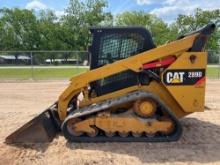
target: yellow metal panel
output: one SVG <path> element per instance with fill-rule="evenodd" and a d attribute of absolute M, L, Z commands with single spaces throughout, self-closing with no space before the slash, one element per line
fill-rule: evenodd
<path fill-rule="evenodd" d="M 131 132 L 138 133 L 142 134 L 141 133 L 145 132 L 153 134 L 157 132 L 160 132 L 167 133 L 171 132 L 174 126 L 171 120 L 162 120 L 160 121 L 156 120 L 152 121 L 148 124 L 145 123 L 147 122 L 142 122 L 145 120 L 140 120 L 140 119 L 131 115 L 124 115 L 126 116 L 120 115 L 114 115 L 110 116 L 95 116 L 82 121 L 75 124 L 72 128 L 74 132 L 82 132 L 92 134 L 96 133 L 94 132 L 94 128 L 90 127 L 94 125 L 105 132 L 110 132 L 117 133 L 115 132 L 123 133 L 127 133 Z"/>
<path fill-rule="evenodd" d="M 115 116 L 105 117 L 96 117 L 95 121 L 95 125 L 106 132 L 114 132 L 125 133 L 134 132 L 141 133 L 145 132 L 149 133 L 164 132 L 164 133 L 171 132 L 174 126 L 173 125 L 172 121 L 160 121 L 156 120 L 151 122 L 149 125 L 144 122 L 143 122 L 137 118 L 131 116 L 126 115 L 128 116 L 113 115 Z"/>
<path fill-rule="evenodd" d="M 204 111 L 205 90 L 205 81 L 198 85 L 167 85 L 163 82 L 166 87 L 168 90 L 176 100 L 185 112 L 189 113 L 192 112 L 197 112 Z M 185 52 L 171 65 L 170 66 L 167 70 L 178 69 L 206 69 L 207 61 L 207 53 L 205 52 Z M 190 57 L 192 55 L 196 57 L 195 62 L 191 62 Z"/>

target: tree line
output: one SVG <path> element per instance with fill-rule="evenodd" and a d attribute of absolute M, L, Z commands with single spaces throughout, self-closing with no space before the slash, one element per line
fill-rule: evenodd
<path fill-rule="evenodd" d="M 104 0 L 70 0 L 63 16 L 59 17 L 56 16 L 54 11 L 50 10 L 46 10 L 38 11 L 15 8 L 10 9 L 8 8 L 0 8 L 0 50 L 86 50 L 90 41 L 89 28 L 96 26 L 144 26 L 151 32 L 154 42 L 158 45 L 164 44 L 168 41 L 174 40 L 181 35 L 198 29 L 211 22 L 217 23 L 220 19 L 220 10 L 213 10 L 209 11 L 200 9 L 196 9 L 193 15 L 179 15 L 173 23 L 168 24 L 156 16 L 143 11 L 128 11 L 115 15 L 105 10 L 109 4 Z M 220 31 L 216 30 L 214 34 L 211 38 L 208 44 L 208 48 L 215 51 L 219 50 L 219 45 Z"/>

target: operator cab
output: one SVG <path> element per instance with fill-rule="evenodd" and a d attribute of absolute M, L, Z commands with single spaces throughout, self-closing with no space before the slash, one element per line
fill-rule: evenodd
<path fill-rule="evenodd" d="M 90 69 L 92 70 L 114 62 L 119 60 L 124 59 L 129 57 L 154 48 L 156 47 L 148 30 L 142 27 L 115 27 L 113 28 L 94 28 L 90 29 L 93 38 L 92 43 L 89 50 L 90 54 Z M 140 75 L 134 72 L 130 71 L 126 71 L 107 77 L 101 80 L 96 81 L 90 84 L 92 89 L 98 96 L 125 88 L 139 83 Z"/>

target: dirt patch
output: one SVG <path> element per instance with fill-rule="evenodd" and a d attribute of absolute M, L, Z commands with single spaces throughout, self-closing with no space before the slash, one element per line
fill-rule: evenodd
<path fill-rule="evenodd" d="M 206 104 L 209 108 L 203 113 L 195 113 L 181 120 L 184 130 L 183 135 L 178 142 L 166 143 L 69 143 L 61 136 L 56 137 L 52 143 L 48 144 L 22 145 L 18 147 L 4 144 L 4 140 L 7 135 L 45 109 L 56 100 L 60 93 L 67 86 L 68 82 L 64 81 L 60 81 L 52 82 L 48 81 L 42 82 L 32 82 L 0 83 L 0 156 L 1 164 L 86 164 L 150 164 L 220 164 L 220 80 L 209 80 L 207 83 Z"/>

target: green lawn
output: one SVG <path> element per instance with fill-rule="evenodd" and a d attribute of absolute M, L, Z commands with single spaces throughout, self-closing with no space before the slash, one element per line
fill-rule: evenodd
<path fill-rule="evenodd" d="M 209 78 L 220 78 L 220 68 L 218 67 L 208 67 L 207 72 L 208 79 Z"/>
<path fill-rule="evenodd" d="M 0 68 L 0 79 L 20 79 L 24 80 L 27 79 L 31 79 L 33 73 L 33 79 L 41 80 L 42 79 L 66 79 L 70 78 L 75 75 L 82 73 L 88 70 L 89 69 L 83 68 L 34 68 L 33 71 L 29 68 Z M 220 73 L 220 71 L 218 67 L 208 67 L 207 72 L 208 77 L 211 78 L 218 78 Z"/>
<path fill-rule="evenodd" d="M 63 79 L 70 78 L 75 75 L 79 74 L 88 70 L 89 69 L 83 68 L 34 68 L 33 71 L 29 68 L 12 68 L 2 69 L 1 67 L 0 72 L 0 79 L 31 79 L 31 78 L 33 74 L 33 79 Z"/>

